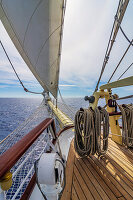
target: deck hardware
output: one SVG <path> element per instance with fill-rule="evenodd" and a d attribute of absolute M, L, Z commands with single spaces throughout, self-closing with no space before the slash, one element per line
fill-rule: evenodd
<path fill-rule="evenodd" d="M 49 198 L 51 195 L 57 199 L 57 196 L 60 196 L 62 193 L 64 189 L 65 185 L 65 169 L 64 164 L 62 160 L 57 153 L 43 153 L 41 157 L 35 162 L 35 166 L 36 180 L 38 187 L 40 191 L 45 198 L 45 199 L 49 199 Z"/>
<path fill-rule="evenodd" d="M 9 171 L 1 178 L 0 183 L 1 189 L 4 191 L 9 190 L 12 185 L 12 173 Z"/>
<path fill-rule="evenodd" d="M 95 97 L 93 96 L 87 97 L 89 96 L 85 96 L 84 99 L 85 101 L 89 101 L 89 103 L 94 103 L 95 99 Z"/>
<path fill-rule="evenodd" d="M 119 144 L 122 145 L 122 136 L 121 131 L 119 125 L 119 121 L 117 125 L 116 124 L 116 120 L 118 120 L 121 116 L 122 115 L 117 115 L 122 113 L 117 113 L 117 108 L 116 110 L 115 102 L 113 100 L 112 93 L 110 88 L 106 91 L 104 91 L 103 87 L 99 87 L 102 88 L 98 91 L 93 93 L 93 95 L 95 98 L 95 99 L 94 103 L 90 103 L 90 108 L 91 106 L 94 110 L 97 107 L 99 99 L 101 98 L 105 98 L 107 106 L 107 112 L 110 113 L 114 113 L 112 114 L 113 115 L 109 114 L 109 122 L 111 130 L 112 136 L 112 140 L 113 140 Z M 108 104 L 108 100 L 113 106 L 110 107 Z M 115 114 L 116 112 L 117 114 Z"/>

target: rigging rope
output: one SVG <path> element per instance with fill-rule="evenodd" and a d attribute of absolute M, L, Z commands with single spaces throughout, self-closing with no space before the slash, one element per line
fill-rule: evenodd
<path fill-rule="evenodd" d="M 12 68 L 18 79 L 24 90 L 24 91 L 35 94 L 44 94 L 42 93 L 34 92 L 29 90 L 26 88 L 25 87 L 20 78 L 19 77 L 19 76 L 16 71 L 13 65 L 13 64 L 10 59 L 7 53 L 3 44 L 1 40 L 0 39 L 0 43 L 8 60 Z"/>
<path fill-rule="evenodd" d="M 13 64 L 10 59 L 4 47 L 4 45 L 3 45 L 1 40 L 0 39 L 0 43 L 6 55 L 8 60 L 11 65 L 11 66 L 17 77 L 19 81 L 25 92 L 27 92 L 35 94 L 43 94 L 43 92 L 39 93 L 41 92 L 34 92 L 27 89 L 24 85 L 16 71 L 13 65 Z M 51 37 L 60 27 L 63 28 L 64 20 L 65 12 L 66 8 L 66 4 L 67 0 L 64 0 L 63 7 L 62 9 L 64 9 L 64 11 L 62 15 L 62 21 L 60 25 L 51 33 L 45 41 L 42 48 L 45 48 L 44 47 Z M 56 60 L 60 57 L 60 48 L 59 49 L 58 58 Z M 36 64 L 38 61 L 39 57 L 38 55 L 37 61 Z M 50 67 L 56 62 L 54 60 L 54 62 Z M 61 46 L 61 42 L 59 46 L 59 47 Z M 41 52 L 42 49 L 39 51 Z M 62 36 L 61 37 L 62 39 Z M 39 54 L 40 56 L 40 53 Z"/>
<path fill-rule="evenodd" d="M 119 2 L 116 14 L 115 16 L 113 25 L 110 36 L 107 47 L 103 63 L 100 75 L 98 81 L 96 85 L 95 92 L 98 90 L 98 87 L 102 76 L 104 71 L 110 55 L 111 49 L 112 51 L 113 43 L 114 45 L 116 35 L 115 34 L 113 38 L 112 36 L 113 36 L 116 20 L 116 17 L 118 12 L 120 8 L 120 6 L 122 6 L 121 0 L 119 0 Z M 119 30 L 119 27 L 118 28 Z"/>
<path fill-rule="evenodd" d="M 119 105 L 119 108 L 122 114 L 122 132 L 123 142 L 124 142 L 126 146 L 131 147 L 133 147 L 133 106 L 132 104 L 128 105 L 122 104 L 123 105 Z"/>
<path fill-rule="evenodd" d="M 132 44 L 133 40 L 132 41 L 128 46 L 122 57 L 119 62 L 112 74 L 109 79 L 108 82 L 108 84 L 114 75 L 116 71 L 120 65 L 122 61 L 127 53 Z"/>
<path fill-rule="evenodd" d="M 120 28 L 120 29 L 127 41 L 132 45 L 133 45 L 132 40 L 131 42 L 125 33 L 120 25 L 119 24 Z"/>
<path fill-rule="evenodd" d="M 71 110 L 73 109 L 70 109 L 68 105 L 66 103 L 63 98 L 60 90 L 58 86 L 58 88 L 59 94 L 61 99 L 63 103 L 63 104 L 68 111 L 71 112 L 72 115 L 75 115 L 74 111 Z"/>
<path fill-rule="evenodd" d="M 91 108 L 85 109 L 81 109 L 76 113 L 75 118 L 75 134 L 74 143 L 76 152 L 81 156 L 84 156 L 92 154 L 93 156 L 96 152 L 99 156 L 106 153 L 108 146 L 109 126 L 109 116 L 107 112 L 104 108 L 99 107 L 94 110 Z M 101 125 L 103 121 L 103 137 L 101 134 Z M 103 144 L 102 142 L 103 139 Z"/>
<path fill-rule="evenodd" d="M 130 69 L 133 64 L 133 63 L 128 66 L 128 67 L 121 75 L 117 80 L 118 80 Z"/>
<path fill-rule="evenodd" d="M 121 24 L 119 20 L 118 21 L 118 16 L 116 14 L 115 18 L 117 22 L 122 33 L 128 42 L 132 44 L 130 45 L 133 45 L 132 41 L 129 39 L 123 30 L 121 26 Z"/>

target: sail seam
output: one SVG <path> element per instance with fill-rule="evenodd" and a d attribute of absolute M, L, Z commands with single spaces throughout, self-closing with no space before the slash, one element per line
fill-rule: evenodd
<path fill-rule="evenodd" d="M 28 55 L 26 51 L 21 44 L 19 37 L 15 31 L 15 30 L 11 22 L 10 22 L 8 17 L 4 10 L 2 1 L 4 0 L 2 0 L 1 3 L 1 7 L 4 13 L 7 20 L 8 20 L 8 24 L 9 23 L 12 30 L 14 34 L 14 37 L 16 37 L 15 41 L 16 39 L 17 41 L 21 47 L 21 48 L 24 52 L 24 54 L 26 57 L 26 59 L 23 60 L 26 60 L 27 59 L 29 64 L 30 64 L 30 67 L 29 67 L 33 73 L 34 75 L 35 76 L 36 69 L 34 68 L 35 69 L 31 68 L 32 64 Z M 48 90 L 48 88 L 47 84 L 42 82 L 39 75 L 36 75 L 38 78 L 39 83 L 40 81 L 41 86 L 47 90 Z M 21 50 L 20 54 L 23 58 L 22 54 L 22 51 Z M 28 62 L 26 61 L 25 61 L 26 63 Z"/>
<path fill-rule="evenodd" d="M 35 13 L 42 2 L 42 0 L 40 0 L 33 12 L 30 18 L 27 26 L 26 29 L 24 36 L 23 45 L 22 45 L 24 49 L 24 45 L 26 36 L 29 26 L 30 23 Z"/>
<path fill-rule="evenodd" d="M 40 50 L 40 51 L 37 58 L 36 64 L 37 64 L 41 53 L 45 46 L 47 42 L 48 40 L 49 42 L 49 40 L 54 33 L 62 26 L 62 24 L 56 28 L 48 37 L 45 41 L 41 49 Z"/>

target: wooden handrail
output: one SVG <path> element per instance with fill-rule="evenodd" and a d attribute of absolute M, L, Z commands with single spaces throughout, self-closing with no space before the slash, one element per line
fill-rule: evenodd
<path fill-rule="evenodd" d="M 48 118 L 43 121 L 26 135 L 9 149 L 4 153 L 0 156 L 0 179 L 10 170 L 19 159 L 26 151 L 34 142 L 49 125 L 51 125 L 53 130 L 56 136 L 56 134 L 54 122 L 54 120 L 50 118 Z"/>

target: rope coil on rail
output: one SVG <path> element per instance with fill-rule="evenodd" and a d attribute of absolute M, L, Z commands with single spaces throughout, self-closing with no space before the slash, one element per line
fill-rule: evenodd
<path fill-rule="evenodd" d="M 133 106 L 132 104 L 128 105 L 122 104 L 123 105 L 119 105 L 119 108 L 122 114 L 122 132 L 123 142 L 126 146 L 131 147 L 133 147 Z"/>
<path fill-rule="evenodd" d="M 109 116 L 107 112 L 104 108 L 98 107 L 94 110 L 92 108 L 86 109 L 81 109 L 76 113 L 75 118 L 75 134 L 74 143 L 76 152 L 82 157 L 82 156 L 93 155 L 96 153 L 100 156 L 106 153 L 108 146 L 109 125 Z M 103 121 L 103 137 L 101 134 L 101 125 Z"/>

